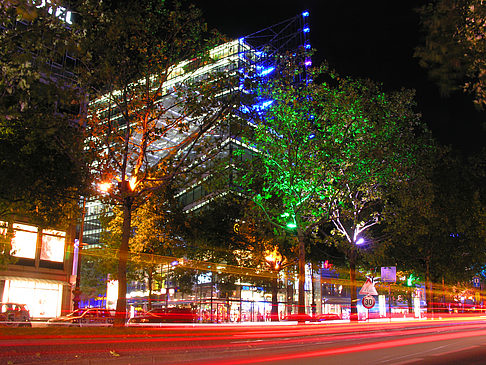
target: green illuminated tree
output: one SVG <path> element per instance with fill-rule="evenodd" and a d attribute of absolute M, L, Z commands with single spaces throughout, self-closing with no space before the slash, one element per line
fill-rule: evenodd
<path fill-rule="evenodd" d="M 281 71 L 283 77 L 267 84 L 260 91 L 260 99 L 273 101 L 267 110 L 261 113 L 247 143 L 253 143 L 260 152 L 251 164 L 262 165 L 264 171 L 256 174 L 246 173 L 242 183 L 273 224 L 288 232 L 293 230 L 299 257 L 299 313 L 304 313 L 304 285 L 305 241 L 320 224 L 329 221 L 335 226 L 334 233 L 341 238 L 341 248 L 346 254 L 350 266 L 352 314 L 356 314 L 356 277 L 357 243 L 367 229 L 380 222 L 384 199 L 384 193 L 389 186 L 408 179 L 408 170 L 413 167 L 416 132 L 422 132 L 422 127 L 414 110 L 413 92 L 405 90 L 397 92 L 384 93 L 378 85 L 368 80 L 354 80 L 337 76 L 323 67 L 313 75 L 315 83 L 295 83 L 296 67 L 286 65 Z"/>
<path fill-rule="evenodd" d="M 350 268 L 351 294 L 351 315 L 357 314 L 356 266 L 359 252 L 358 246 L 367 241 L 366 231 L 383 220 L 382 211 L 386 205 L 387 192 L 395 186 L 399 186 L 411 178 L 419 150 L 429 149 L 428 133 L 418 120 L 418 116 L 414 111 L 414 92 L 407 90 L 384 93 L 380 86 L 368 80 L 357 80 L 344 79 L 326 98 L 326 108 L 330 123 L 335 126 L 334 132 L 330 137 L 334 143 L 330 155 L 333 163 L 328 172 L 331 176 L 328 195 L 315 200 L 316 205 L 320 206 L 323 212 L 327 210 L 328 218 L 335 227 L 334 233 L 343 239 L 341 248 L 347 257 Z"/>
<path fill-rule="evenodd" d="M 198 9 L 177 1 L 108 1 L 84 0 L 79 9 L 83 15 L 80 29 L 86 38 L 81 51 L 85 62 L 82 69 L 83 83 L 88 86 L 93 100 L 90 104 L 87 122 L 91 137 L 88 144 L 89 150 L 99 153 L 93 166 L 96 183 L 108 182 L 112 184 L 105 198 L 106 203 L 120 206 L 123 212 L 122 231 L 118 249 L 118 268 L 117 277 L 119 284 L 116 325 L 123 325 L 126 308 L 126 276 L 132 216 L 133 211 L 150 197 L 153 192 L 171 184 L 176 177 L 181 177 L 186 183 L 191 180 L 191 173 L 204 166 L 204 162 L 218 152 L 216 148 L 222 121 L 229 115 L 235 103 L 231 94 L 221 95 L 233 88 L 230 78 L 217 75 L 204 74 L 194 75 L 194 70 L 217 61 L 209 56 L 208 48 L 214 44 Z M 178 82 L 170 85 L 166 82 L 179 76 Z M 184 60 L 191 60 L 178 68 L 174 66 Z"/>
<path fill-rule="evenodd" d="M 423 6 L 421 11 L 423 27 L 426 33 L 425 43 L 416 49 L 416 56 L 420 58 L 421 64 L 430 69 L 430 76 L 437 81 L 442 90 L 447 93 L 461 88 L 474 95 L 476 104 L 481 107 L 486 106 L 486 4 L 481 0 L 439 0 Z"/>
<path fill-rule="evenodd" d="M 258 206 L 260 206 L 270 222 L 281 231 L 293 236 L 298 248 L 299 276 L 299 314 L 305 313 L 304 292 L 305 268 L 305 257 L 304 236 L 312 226 L 312 215 L 316 214 L 312 197 L 327 194 L 327 176 L 321 172 L 326 171 L 328 149 L 321 147 L 320 138 L 310 138 L 311 134 L 315 134 L 320 126 L 319 120 L 315 119 L 321 98 L 317 84 L 306 85 L 295 83 L 292 74 L 294 70 L 292 67 L 280 69 L 284 74 L 283 78 L 269 83 L 258 91 L 263 104 L 272 103 L 265 112 L 260 113 L 246 143 L 255 146 L 260 152 L 251 161 L 252 169 L 248 169 L 242 178 L 241 183 Z"/>

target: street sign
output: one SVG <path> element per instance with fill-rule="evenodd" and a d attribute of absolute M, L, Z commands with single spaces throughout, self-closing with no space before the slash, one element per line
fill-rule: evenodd
<path fill-rule="evenodd" d="M 334 266 L 334 265 L 327 260 L 325 261 L 324 262 L 322 267 L 320 270 L 321 278 L 324 279 L 329 279 L 338 278 L 339 276 L 339 274 L 335 271 Z"/>
<path fill-rule="evenodd" d="M 378 294 L 375 287 L 374 286 L 374 282 L 369 278 L 368 277 L 366 281 L 360 290 L 359 293 L 361 295 L 378 295 Z"/>
<path fill-rule="evenodd" d="M 396 281 L 396 267 L 381 267 L 381 281 L 384 282 L 391 282 L 395 283 Z"/>
<path fill-rule="evenodd" d="M 477 288 L 480 288 L 480 277 L 474 277 L 473 280 L 473 286 Z"/>
<path fill-rule="evenodd" d="M 376 302 L 374 297 L 370 295 L 368 295 L 362 298 L 362 304 L 365 308 L 370 309 L 374 306 Z"/>
<path fill-rule="evenodd" d="M 321 277 L 324 279 L 335 278 L 339 278 L 339 275 L 335 270 L 326 268 L 321 268 Z"/>

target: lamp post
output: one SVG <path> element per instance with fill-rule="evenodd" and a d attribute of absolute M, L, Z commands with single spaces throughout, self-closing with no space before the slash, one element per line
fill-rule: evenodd
<path fill-rule="evenodd" d="M 280 269 L 280 265 L 282 258 L 281 254 L 278 251 L 277 246 L 273 251 L 266 250 L 266 254 L 265 259 L 267 263 L 270 267 L 272 271 L 274 271 L 275 276 L 271 280 L 272 298 L 271 313 L 270 318 L 271 316 L 271 321 L 278 321 L 278 272 Z"/>
<path fill-rule="evenodd" d="M 290 264 L 285 257 L 280 254 L 276 245 L 272 250 L 265 250 L 265 260 L 275 274 L 271 281 L 272 293 L 272 299 L 271 316 L 271 321 L 279 321 L 278 310 L 278 273 L 283 269 Z"/>
<path fill-rule="evenodd" d="M 83 245 L 84 223 L 86 212 L 86 204 L 87 198 L 83 196 L 83 202 L 82 213 L 79 232 L 77 246 L 77 253 L 75 256 L 75 261 L 73 264 L 73 273 L 75 276 L 75 286 L 73 292 L 73 306 L 74 310 L 79 309 L 79 304 L 81 291 L 80 290 L 81 258 L 81 254 Z"/>
<path fill-rule="evenodd" d="M 280 217 L 286 218 L 291 217 L 291 220 L 286 222 L 286 228 L 293 231 L 295 230 L 298 249 L 298 306 L 299 322 L 304 322 L 303 319 L 306 311 L 305 304 L 305 244 L 302 230 L 297 221 L 295 214 L 284 213 Z"/>
<path fill-rule="evenodd" d="M 358 257 L 357 247 L 366 243 L 364 239 L 356 236 L 354 239 L 354 244 L 351 245 L 350 250 L 348 256 L 350 271 L 350 280 L 351 284 L 350 289 L 351 290 L 350 297 L 351 301 L 350 306 L 351 311 L 350 316 L 350 321 L 358 321 L 358 311 L 357 306 L 358 300 L 357 293 L 356 272 L 356 268 Z"/>

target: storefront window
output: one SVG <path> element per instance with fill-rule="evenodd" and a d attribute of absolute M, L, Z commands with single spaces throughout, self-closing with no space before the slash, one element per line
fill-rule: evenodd
<path fill-rule="evenodd" d="M 35 280 L 6 280 L 3 296 L 3 301 L 28 305 L 31 317 L 40 318 L 44 317 L 46 318 L 59 316 L 61 313 L 62 291 L 62 285 L 60 284 L 48 283 Z"/>
<path fill-rule="evenodd" d="M 42 243 L 41 254 L 40 259 L 45 260 L 57 262 L 63 262 L 64 257 L 65 239 L 65 233 L 63 232 L 52 230 L 43 230 Z"/>
<path fill-rule="evenodd" d="M 11 255 L 18 257 L 31 259 L 35 259 L 36 252 L 37 234 L 37 227 L 21 224 L 13 224 L 14 232 L 14 236 L 12 240 L 12 248 Z"/>

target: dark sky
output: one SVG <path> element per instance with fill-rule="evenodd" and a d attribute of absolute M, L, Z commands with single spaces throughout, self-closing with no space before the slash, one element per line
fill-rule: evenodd
<path fill-rule="evenodd" d="M 325 58 L 340 74 L 358 77 L 369 78 L 383 83 L 386 89 L 412 88 L 416 90 L 418 109 L 438 140 L 445 144 L 450 144 L 467 152 L 472 152 L 486 146 L 485 140 L 486 134 L 481 126 L 482 122 L 486 121 L 486 113 L 477 111 L 474 107 L 470 97 L 458 93 L 447 98 L 441 97 L 438 89 L 434 83 L 427 78 L 427 71 L 418 66 L 418 59 L 413 57 L 414 49 L 421 40 L 418 14 L 413 10 L 426 1 L 420 0 L 375 0 L 371 1 L 307 0 L 300 1 L 250 0 L 237 1 L 225 0 L 200 0 L 195 3 L 204 11 L 206 19 L 210 26 L 233 38 L 238 38 L 255 32 L 308 10 L 310 14 L 309 18 L 311 43 L 318 52 L 314 58 L 314 64 Z"/>

